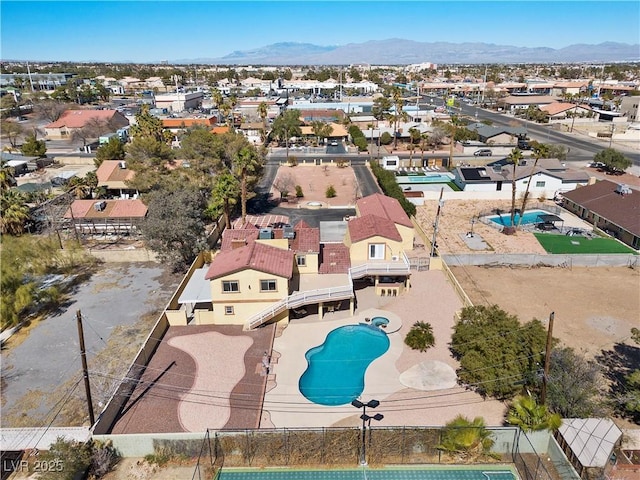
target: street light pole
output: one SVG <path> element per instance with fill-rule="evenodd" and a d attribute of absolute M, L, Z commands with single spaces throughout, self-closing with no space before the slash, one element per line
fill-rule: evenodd
<path fill-rule="evenodd" d="M 377 414 L 373 416 L 366 415 L 366 408 L 376 408 L 381 403 L 377 400 L 370 400 L 366 404 L 356 399 L 350 403 L 355 407 L 359 409 L 362 408 L 363 412 L 360 417 L 362 420 L 362 437 L 360 461 L 361 466 L 367 466 L 366 451 L 366 436 L 367 422 L 369 422 L 373 419 L 379 421 L 385 417 L 381 414 Z"/>

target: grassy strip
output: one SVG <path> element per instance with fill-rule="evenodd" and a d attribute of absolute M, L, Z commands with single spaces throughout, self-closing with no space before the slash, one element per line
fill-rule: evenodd
<path fill-rule="evenodd" d="M 633 254 L 639 253 L 615 240 L 608 238 L 589 238 L 578 236 L 557 235 L 538 233 L 534 233 L 537 240 L 546 251 L 551 254 L 614 254 L 618 253 Z"/>

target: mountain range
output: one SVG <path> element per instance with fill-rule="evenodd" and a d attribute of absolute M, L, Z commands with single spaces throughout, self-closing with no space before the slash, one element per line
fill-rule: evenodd
<path fill-rule="evenodd" d="M 173 60 L 177 64 L 266 65 L 339 65 L 360 64 L 383 65 L 400 65 L 427 62 L 441 64 L 529 63 L 640 62 L 640 44 L 631 45 L 622 43 L 608 42 L 595 45 L 577 44 L 558 49 L 543 47 L 530 48 L 482 43 L 419 42 L 401 39 L 388 39 L 349 44 L 341 46 L 320 46 L 307 43 L 285 42 L 273 44 L 250 50 L 232 52 L 220 58 L 200 58 Z"/>

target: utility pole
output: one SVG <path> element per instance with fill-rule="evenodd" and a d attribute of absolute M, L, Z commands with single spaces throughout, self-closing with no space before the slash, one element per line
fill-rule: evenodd
<path fill-rule="evenodd" d="M 552 341 L 552 335 L 555 312 L 551 312 L 549 319 L 549 323 L 546 342 L 545 353 L 545 357 L 543 375 L 543 379 L 541 395 L 541 405 L 544 405 L 546 401 L 547 387 L 548 378 L 549 372 L 551 351 Z"/>
<path fill-rule="evenodd" d="M 77 324 L 81 356 L 83 374 L 90 422 L 93 427 L 95 421 L 90 386 L 86 356 L 82 320 L 81 312 L 79 309 L 76 314 L 77 320 Z"/>
<path fill-rule="evenodd" d="M 444 188 L 442 186 L 440 193 L 434 226 L 433 237 L 432 237 L 430 257 L 435 257 L 436 240 L 439 220 L 439 217 L 441 212 L 441 208 L 443 204 L 442 200 Z"/>

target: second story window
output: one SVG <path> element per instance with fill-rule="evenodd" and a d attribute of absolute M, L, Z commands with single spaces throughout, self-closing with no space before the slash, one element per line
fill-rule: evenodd
<path fill-rule="evenodd" d="M 276 291 L 277 289 L 277 284 L 276 280 L 261 280 L 260 283 L 260 290 L 263 292 L 272 291 Z"/>
<path fill-rule="evenodd" d="M 239 292 L 239 285 L 238 281 L 223 281 L 222 284 L 222 289 L 223 293 L 235 293 Z"/>
<path fill-rule="evenodd" d="M 296 257 L 297 259 L 297 265 L 300 266 L 306 266 L 306 256 L 302 255 Z"/>
<path fill-rule="evenodd" d="M 369 247 L 369 259 L 384 259 L 385 257 L 385 245 L 383 244 L 370 244 Z"/>

